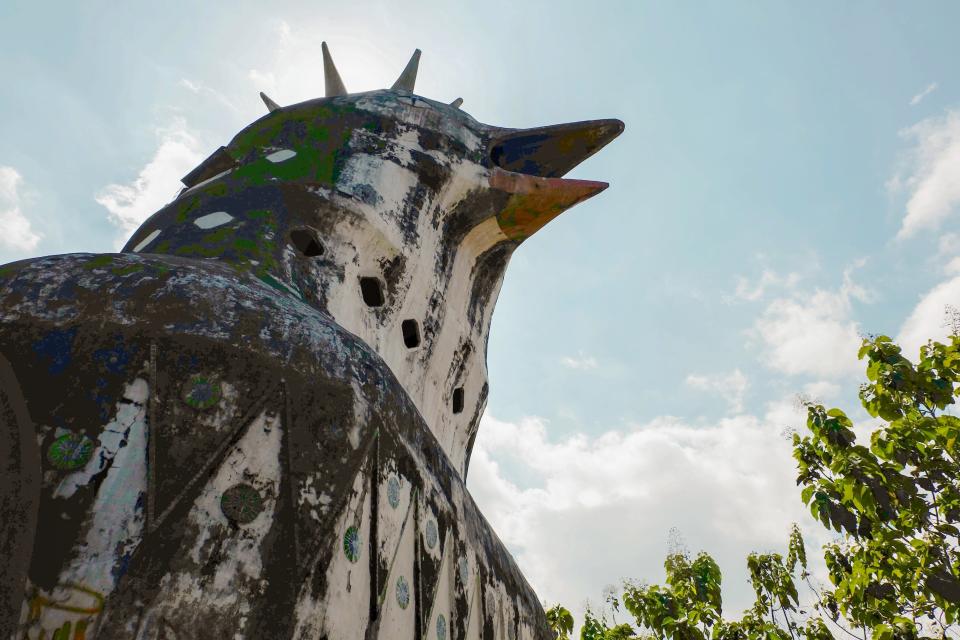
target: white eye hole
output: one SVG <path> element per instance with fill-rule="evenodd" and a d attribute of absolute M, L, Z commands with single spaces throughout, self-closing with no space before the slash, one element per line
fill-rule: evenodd
<path fill-rule="evenodd" d="M 267 160 L 273 163 L 279 163 L 287 160 L 296 156 L 297 155 L 295 151 L 287 149 L 282 149 L 266 156 Z"/>

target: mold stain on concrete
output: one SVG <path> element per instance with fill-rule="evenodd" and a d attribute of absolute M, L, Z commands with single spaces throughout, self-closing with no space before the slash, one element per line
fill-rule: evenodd
<path fill-rule="evenodd" d="M 269 113 L 244 129 L 184 178 L 184 191 L 140 226 L 119 254 L 45 256 L 0 267 L 0 352 L 11 364 L 40 451 L 14 487 L 23 487 L 20 502 L 36 510 L 36 525 L 17 529 L 17 548 L 34 549 L 13 587 L 24 593 L 18 610 L 7 612 L 16 638 L 150 639 L 165 638 L 400 639 L 545 639 L 551 637 L 538 599 L 464 487 L 470 454 L 488 392 L 485 352 L 493 308 L 512 252 L 563 210 L 603 190 L 605 183 L 566 179 L 562 175 L 620 134 L 622 123 L 608 119 L 518 131 L 479 123 L 459 107 L 413 95 L 419 50 L 392 89 L 348 94 L 324 45 L 328 96 L 284 107 L 264 96 Z M 0 422 L 0 429 L 27 428 Z"/>

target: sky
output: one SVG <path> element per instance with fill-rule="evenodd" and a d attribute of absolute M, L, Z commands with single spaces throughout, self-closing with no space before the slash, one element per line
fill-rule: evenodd
<path fill-rule="evenodd" d="M 950 308 L 960 305 L 960 85 L 956 80 L 960 5 L 948 2 L 595 2 L 270 2 L 45 3 L 6 0 L 0 9 L 0 263 L 44 254 L 116 251 L 139 223 L 177 194 L 180 177 L 264 111 L 259 90 L 283 105 L 323 95 L 320 42 L 326 39 L 350 92 L 389 87 L 417 46 L 423 51 L 416 93 L 441 101 L 464 97 L 463 109 L 482 122 L 517 128 L 615 116 L 627 123 L 624 135 L 569 175 L 610 182 L 609 190 L 564 214 L 523 245 L 512 258 L 494 316 L 488 355 L 491 394 L 467 478 L 470 491 L 543 600 L 564 603 L 578 614 L 623 579 L 662 582 L 664 554 L 677 549 L 711 552 L 724 570 L 725 609 L 734 614 L 749 603 L 745 554 L 784 549 L 790 522 L 799 522 L 813 549 L 829 538 L 800 503 L 787 433 L 804 425 L 797 395 L 847 409 L 867 435 L 871 426 L 855 397 L 864 369 L 855 356 L 863 334 L 890 334 L 913 356 L 925 339 L 946 335 Z"/>

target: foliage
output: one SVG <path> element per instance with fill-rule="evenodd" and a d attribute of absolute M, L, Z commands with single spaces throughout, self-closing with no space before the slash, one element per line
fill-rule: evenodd
<path fill-rule="evenodd" d="M 707 640 L 786 639 L 803 637 L 809 640 L 820 640 L 832 637 L 818 621 L 801 624 L 795 619 L 799 603 L 795 575 L 798 564 L 805 577 L 806 553 L 799 531 L 794 524 L 790 537 L 786 559 L 780 554 L 751 554 L 747 560 L 751 583 L 756 595 L 755 603 L 738 622 L 722 619 L 721 574 L 719 567 L 710 555 L 701 552 L 692 563 L 685 553 L 670 554 L 665 561 L 666 586 L 639 586 L 629 583 L 625 584 L 623 599 L 625 607 L 634 617 L 639 627 L 651 630 L 654 637 L 672 640 Z"/>
<path fill-rule="evenodd" d="M 746 560 L 756 600 L 738 621 L 722 619 L 721 572 L 713 558 L 702 552 L 693 561 L 684 553 L 671 553 L 665 561 L 666 585 L 625 584 L 621 601 L 640 629 L 661 640 L 829 640 L 837 633 L 867 640 L 909 640 L 922 637 L 956 637 L 960 606 L 960 443 L 960 419 L 947 412 L 960 392 L 960 333 L 955 329 L 947 344 L 930 342 L 922 348 L 917 365 L 902 356 L 900 348 L 884 335 L 865 339 L 858 355 L 867 362 L 867 381 L 860 389 L 860 401 L 880 427 L 871 434 L 869 447 L 857 443 L 853 423 L 842 410 L 808 403 L 807 436 L 792 436 L 802 500 L 816 520 L 840 533 L 841 539 L 822 548 L 832 588 L 819 590 L 810 582 L 804 543 L 796 524 L 791 529 L 785 559 L 780 553 L 750 554 Z M 628 624 L 608 626 L 606 619 L 587 610 L 580 640 L 622 640 L 642 637 Z M 813 610 L 802 610 L 796 577 L 805 582 L 813 594 Z M 571 620 L 557 638 L 567 639 L 573 627 Z M 614 610 L 619 610 L 619 599 L 607 598 Z"/>
<path fill-rule="evenodd" d="M 546 617 L 551 630 L 556 634 L 556 640 L 570 640 L 570 636 L 573 632 L 574 624 L 574 620 L 572 615 L 566 608 L 558 604 L 546 610 Z"/>
<path fill-rule="evenodd" d="M 605 619 L 596 617 L 589 609 L 585 614 L 585 619 L 583 627 L 581 629 L 581 640 L 639 640 L 640 636 L 636 635 L 634 630 L 629 624 L 615 624 L 611 627 L 607 625 Z"/>
<path fill-rule="evenodd" d="M 718 565 L 707 553 L 701 553 L 691 562 L 685 553 L 673 553 L 668 556 L 664 564 L 666 572 L 666 586 L 640 586 L 627 583 L 624 590 L 623 603 L 627 611 L 632 614 L 640 626 L 652 630 L 655 636 L 685 640 L 702 640 L 707 629 L 721 619 L 721 573 Z"/>
<path fill-rule="evenodd" d="M 798 484 L 804 485 L 801 496 L 815 518 L 846 536 L 843 542 L 826 545 L 824 552 L 838 612 L 857 626 L 871 629 L 875 638 L 913 637 L 922 632 L 922 623 L 930 622 L 944 634 L 960 617 L 960 567 L 957 560 L 960 512 L 959 419 L 943 411 L 954 402 L 960 377 L 960 336 L 954 334 L 948 344 L 930 343 L 921 348 L 919 364 L 912 364 L 889 338 L 881 336 L 864 340 L 859 356 L 867 360 L 867 382 L 860 389 L 861 402 L 870 415 L 887 423 L 872 433 L 869 447 L 857 444 L 851 420 L 841 410 L 815 405 L 808 407 L 808 437 L 793 436 L 794 454 L 799 466 Z"/>

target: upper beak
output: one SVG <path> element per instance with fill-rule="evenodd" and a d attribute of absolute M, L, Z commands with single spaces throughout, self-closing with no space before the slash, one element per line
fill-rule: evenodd
<path fill-rule="evenodd" d="M 547 178 L 561 177 L 620 135 L 624 129 L 624 123 L 616 119 L 605 119 L 562 124 L 528 129 L 514 130 L 497 137 L 489 145 L 490 158 L 493 164 L 508 171 Z"/>

